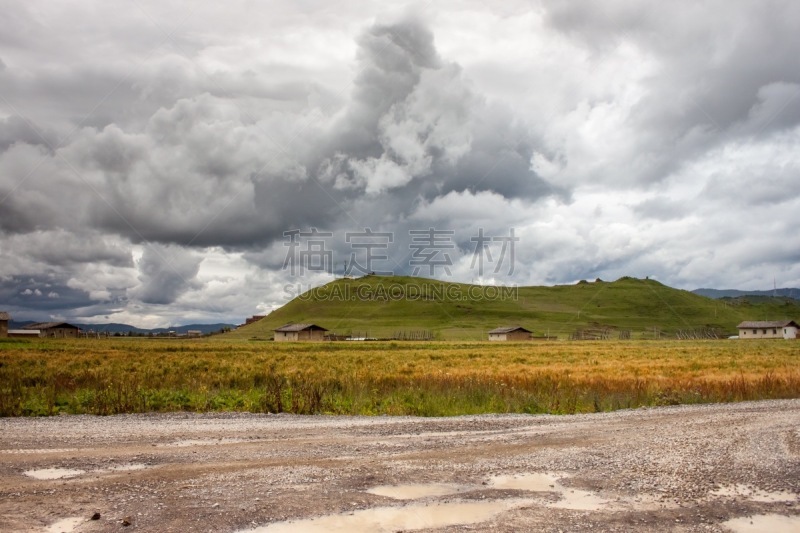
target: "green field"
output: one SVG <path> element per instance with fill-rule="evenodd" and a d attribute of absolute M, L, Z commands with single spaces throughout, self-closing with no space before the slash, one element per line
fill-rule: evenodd
<path fill-rule="evenodd" d="M 576 413 L 684 403 L 722 402 L 800 397 L 800 341 L 733 341 L 550 341 L 515 343 L 495 343 L 476 341 L 423 342 L 349 342 L 281 343 L 220 337 L 213 339 L 147 339 L 143 338 L 38 340 L 4 339 L 0 342 L 0 416 L 31 416 L 76 413 L 106 414 L 140 412 L 224 410 L 312 414 L 421 415 L 426 416 L 483 413 Z"/>
<path fill-rule="evenodd" d="M 484 340 L 489 330 L 505 325 L 520 325 L 532 330 L 538 336 L 555 336 L 561 339 L 569 338 L 576 330 L 590 328 L 607 328 L 612 338 L 619 338 L 619 330 L 629 330 L 633 338 L 675 337 L 677 332 L 713 330 L 724 336 L 737 334 L 736 325 L 744 320 L 800 320 L 800 301 L 783 298 L 760 298 L 755 302 L 745 299 L 715 300 L 666 286 L 656 281 L 626 277 L 612 282 L 596 282 L 548 287 L 499 288 L 450 283 L 420 278 L 396 276 L 368 276 L 360 279 L 340 279 L 298 297 L 260 321 L 232 332 L 227 337 L 241 339 L 270 339 L 274 328 L 292 322 L 311 322 L 343 335 L 391 338 L 399 333 L 430 332 L 435 340 Z"/>

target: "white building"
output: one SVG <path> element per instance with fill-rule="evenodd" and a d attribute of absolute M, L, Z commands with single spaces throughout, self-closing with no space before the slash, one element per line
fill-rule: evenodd
<path fill-rule="evenodd" d="M 509 326 L 505 327 L 499 327 L 490 331 L 489 332 L 489 341 L 526 341 L 531 339 L 532 332 L 520 326 Z"/>
<path fill-rule="evenodd" d="M 800 327 L 796 322 L 784 320 L 785 321 L 744 321 L 737 326 L 740 339 L 768 339 L 773 338 L 796 339 Z"/>
<path fill-rule="evenodd" d="M 10 329 L 7 333 L 7 337 L 18 337 L 37 338 L 43 335 L 40 330 L 22 329 Z"/>

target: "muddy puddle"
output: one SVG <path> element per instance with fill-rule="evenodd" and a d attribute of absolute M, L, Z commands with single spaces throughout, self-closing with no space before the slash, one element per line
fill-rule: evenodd
<path fill-rule="evenodd" d="M 59 520 L 48 527 L 45 531 L 47 533 L 70 533 L 76 530 L 85 520 L 83 517 L 71 517 Z"/>
<path fill-rule="evenodd" d="M 163 443 L 154 445 L 158 447 L 180 447 L 207 446 L 211 446 L 233 444 L 248 442 L 244 439 L 236 438 L 222 438 L 218 439 L 187 439 L 175 441 L 167 443 Z"/>
<path fill-rule="evenodd" d="M 523 507 L 535 505 L 577 510 L 598 510 L 608 508 L 608 501 L 591 492 L 565 487 L 558 481 L 566 476 L 550 473 L 527 474 L 491 477 L 488 482 L 473 485 L 446 483 L 385 485 L 369 488 L 366 493 L 402 500 L 415 500 L 457 495 L 461 493 L 480 490 L 516 490 L 534 493 L 556 493 L 558 501 L 544 502 L 540 499 L 504 498 L 488 499 L 478 502 L 454 501 L 431 501 L 396 507 L 380 507 L 343 514 L 325 516 L 311 519 L 277 523 L 246 531 L 259 533 L 330 532 L 361 532 L 411 530 L 475 524 L 487 521 L 502 513 Z"/>
<path fill-rule="evenodd" d="M 414 530 L 445 527 L 457 525 L 469 525 L 487 521 L 504 512 L 530 505 L 532 501 L 515 499 L 482 502 L 434 503 L 427 505 L 414 504 L 400 507 L 381 507 L 357 511 L 347 514 L 330 515 L 312 519 L 277 523 L 245 531 L 251 533 L 345 533 L 392 532 L 402 530 Z"/>
<path fill-rule="evenodd" d="M 510 489 L 537 492 L 555 492 L 560 496 L 559 500 L 545 504 L 547 507 L 576 510 L 592 511 L 606 509 L 611 505 L 609 501 L 592 492 L 565 487 L 559 483 L 559 479 L 563 477 L 547 473 L 528 474 L 505 476 L 497 476 L 492 478 L 489 483 L 489 487 L 497 489 Z"/>
<path fill-rule="evenodd" d="M 450 495 L 471 490 L 471 487 L 461 485 L 438 483 L 430 484 L 387 485 L 374 487 L 366 491 L 367 493 L 403 500 L 411 500 L 424 498 Z"/>
<path fill-rule="evenodd" d="M 435 528 L 482 523 L 510 510 L 534 506 L 583 511 L 611 511 L 623 508 L 625 503 L 611 501 L 594 492 L 569 487 L 561 483 L 569 475 L 556 473 L 531 473 L 527 474 L 493 476 L 481 484 L 430 483 L 425 484 L 382 485 L 366 489 L 367 493 L 405 501 L 428 500 L 397 507 L 382 507 L 297 521 L 277 523 L 246 531 L 258 533 L 332 532 L 376 532 Z M 800 532 L 800 518 L 777 515 L 761 515 L 731 520 L 723 524 L 735 533 L 765 531 L 773 533 Z M 796 502 L 798 496 L 787 492 L 769 492 L 743 485 L 723 487 L 709 494 L 713 497 L 743 497 L 755 502 Z M 449 496 L 455 496 L 472 491 L 483 491 L 487 499 L 479 502 L 463 501 L 438 501 L 434 499 Z M 531 493 L 531 498 L 504 499 L 499 495 L 493 499 L 486 491 L 516 490 Z M 655 504 L 657 498 L 647 495 L 639 495 L 631 502 L 635 507 Z"/>
<path fill-rule="evenodd" d="M 135 464 L 130 464 L 114 466 L 104 470 L 100 470 L 94 471 L 98 473 L 106 471 L 117 472 L 142 470 L 148 468 L 148 465 L 143 464 L 139 463 L 133 463 Z"/>
<path fill-rule="evenodd" d="M 39 480 L 53 480 L 66 479 L 88 474 L 102 474 L 140 470 L 148 468 L 148 465 L 136 463 L 126 464 L 113 466 L 109 468 L 90 470 L 63 468 L 54 468 L 34 469 L 23 472 L 24 475 Z"/>
<path fill-rule="evenodd" d="M 722 525 L 728 528 L 734 533 L 761 533 L 765 532 L 774 533 L 797 533 L 800 529 L 800 516 L 786 516 L 774 514 L 765 514 L 738 518 L 726 521 Z"/>
<path fill-rule="evenodd" d="M 61 453 L 67 453 L 77 451 L 77 448 L 50 448 L 46 449 L 1 449 L 0 454 L 38 454 Z"/>
<path fill-rule="evenodd" d="M 54 480 L 75 477 L 86 473 L 86 470 L 59 468 L 48 468 L 44 469 L 39 469 L 24 471 L 24 475 L 40 480 Z"/>
<path fill-rule="evenodd" d="M 492 488 L 510 490 L 520 490 L 540 492 L 556 492 L 560 491 L 558 482 L 559 476 L 549 473 L 530 473 L 532 474 L 509 475 L 496 476 L 491 478 L 488 485 Z"/>

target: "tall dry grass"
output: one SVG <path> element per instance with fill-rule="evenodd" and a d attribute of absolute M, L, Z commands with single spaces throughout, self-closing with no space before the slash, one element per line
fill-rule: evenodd
<path fill-rule="evenodd" d="M 0 341 L 0 416 L 29 416 L 75 413 L 106 414 L 178 410 L 201 411 L 230 410 L 260 412 L 415 415 L 432 416 L 496 412 L 511 413 L 578 413 L 662 405 L 800 397 L 800 344 L 789 341 L 701 341 L 500 343 L 470 342 L 312 343 L 304 344 L 234 341 L 123 339 L 91 340 L 65 340 L 51 341 Z"/>

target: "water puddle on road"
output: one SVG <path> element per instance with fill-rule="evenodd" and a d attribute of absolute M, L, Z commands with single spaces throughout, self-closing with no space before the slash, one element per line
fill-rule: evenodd
<path fill-rule="evenodd" d="M 540 493 L 544 492 L 555 493 L 560 497 L 558 501 L 543 503 L 541 499 L 489 499 L 488 494 L 482 493 L 486 500 L 480 501 L 431 502 L 427 504 L 411 504 L 399 507 L 381 507 L 303 520 L 277 523 L 244 531 L 252 533 L 345 532 L 389 532 L 474 524 L 487 521 L 506 511 L 534 505 L 544 505 L 548 507 L 585 511 L 606 509 L 610 503 L 594 493 L 562 486 L 558 481 L 566 476 L 550 473 L 527 474 L 496 476 L 481 485 L 473 485 L 445 483 L 390 485 L 378 486 L 368 489 L 366 493 L 402 500 L 411 500 L 453 495 L 471 491 L 516 490 Z"/>
<path fill-rule="evenodd" d="M 157 447 L 181 447 L 204 446 L 211 446 L 242 443 L 247 441 L 245 439 L 237 438 L 221 438 L 217 439 L 188 439 L 165 443 L 156 444 Z"/>
<path fill-rule="evenodd" d="M 138 463 L 132 463 L 134 464 L 120 465 L 111 467 L 106 470 L 116 472 L 123 471 L 129 471 L 142 470 L 148 468 L 148 466 L 144 464 Z M 104 470 L 100 470 L 97 472 L 101 472 Z"/>
<path fill-rule="evenodd" d="M 76 530 L 85 520 L 83 517 L 71 517 L 59 520 L 48 527 L 45 531 L 47 533 L 70 533 Z"/>
<path fill-rule="evenodd" d="M 573 510 L 594 511 L 608 508 L 610 502 L 602 498 L 591 492 L 574 489 L 564 489 L 561 493 L 562 499 L 556 502 L 548 503 L 547 506 L 553 508 L 557 508 Z"/>
<path fill-rule="evenodd" d="M 77 451 L 77 448 L 53 448 L 51 449 L 4 449 L 0 450 L 0 454 L 37 454 L 60 453 L 67 453 Z"/>
<path fill-rule="evenodd" d="M 461 485 L 438 483 L 431 484 L 419 484 L 391 485 L 377 486 L 367 490 L 366 492 L 371 494 L 403 500 L 409 500 L 430 497 L 451 495 L 471 489 Z"/>
<path fill-rule="evenodd" d="M 532 504 L 530 500 L 497 500 L 481 502 L 466 502 L 423 505 L 411 505 L 400 507 L 382 507 L 357 511 L 347 514 L 330 515 L 312 519 L 278 523 L 245 531 L 249 533 L 342 533 L 392 532 L 400 530 L 414 530 L 473 524 L 485 522 L 502 513 Z"/>
<path fill-rule="evenodd" d="M 786 516 L 774 514 L 768 514 L 766 515 L 758 515 L 733 519 L 722 523 L 722 525 L 728 528 L 735 533 L 761 533 L 765 532 L 774 533 L 795 533 L 800 531 L 800 516 Z"/>
<path fill-rule="evenodd" d="M 505 476 L 496 476 L 491 479 L 489 486 L 495 489 L 508 489 L 541 492 L 556 492 L 562 497 L 558 501 L 547 503 L 546 506 L 554 508 L 591 511 L 605 509 L 610 503 L 592 492 L 565 487 L 559 483 L 559 477 L 553 474 L 543 473 L 528 474 Z"/>
<path fill-rule="evenodd" d="M 53 480 L 74 477 L 85 473 L 84 470 L 57 468 L 49 468 L 45 469 L 29 470 L 24 472 L 25 475 L 39 480 Z"/>
<path fill-rule="evenodd" d="M 541 492 L 560 492 L 561 490 L 558 479 L 554 474 L 542 473 L 534 473 L 530 474 L 510 475 L 494 476 L 489 483 L 490 487 L 495 489 L 518 490 Z"/>
<path fill-rule="evenodd" d="M 30 470 L 23 472 L 24 475 L 39 480 L 52 480 L 67 479 L 86 474 L 108 474 L 122 472 L 127 472 L 141 470 L 148 468 L 148 465 L 137 463 L 117 465 L 111 467 L 92 470 L 73 469 L 61 468 L 50 468 Z"/>

